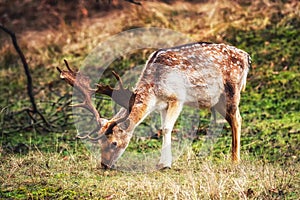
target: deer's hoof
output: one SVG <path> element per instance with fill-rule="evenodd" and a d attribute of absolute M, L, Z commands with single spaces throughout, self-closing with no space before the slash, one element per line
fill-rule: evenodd
<path fill-rule="evenodd" d="M 106 170 L 113 170 L 115 166 L 114 165 L 110 166 L 101 162 L 101 164 L 100 168 Z"/>
<path fill-rule="evenodd" d="M 171 166 L 167 166 L 162 163 L 160 163 L 156 165 L 156 169 L 161 171 L 165 171 L 166 170 L 171 169 Z"/>

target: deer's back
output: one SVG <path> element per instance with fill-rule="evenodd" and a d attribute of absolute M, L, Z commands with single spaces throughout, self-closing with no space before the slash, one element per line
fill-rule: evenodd
<path fill-rule="evenodd" d="M 160 99 L 173 98 L 179 99 L 188 104 L 200 104 L 201 107 L 211 107 L 217 103 L 221 94 L 224 93 L 224 86 L 229 84 L 232 86 L 236 87 L 240 90 L 243 83 L 243 79 L 247 74 L 249 66 L 249 56 L 246 52 L 231 46 L 223 44 L 195 43 L 185 45 L 166 49 L 158 50 L 151 55 L 147 63 L 137 87 L 142 87 L 149 84 L 153 86 L 153 91 Z"/>

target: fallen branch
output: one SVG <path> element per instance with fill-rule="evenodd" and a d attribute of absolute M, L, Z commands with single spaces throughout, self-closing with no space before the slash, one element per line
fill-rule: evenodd
<path fill-rule="evenodd" d="M 38 114 L 46 124 L 50 126 L 50 125 L 45 118 L 38 110 L 36 105 L 35 100 L 33 93 L 32 79 L 30 71 L 25 57 L 17 42 L 17 37 L 16 39 L 15 33 L 5 27 L 1 24 L 0 25 L 0 29 L 1 29 L 9 35 L 10 35 L 14 47 L 21 59 L 24 69 L 27 79 L 27 92 L 32 106 L 32 110 L 27 110 L 30 112 Z"/>
<path fill-rule="evenodd" d="M 27 62 L 23 53 L 18 45 L 16 37 L 14 33 L 2 25 L 0 23 L 0 28 L 5 32 L 10 35 L 11 38 L 15 49 L 19 55 L 23 64 L 23 65 L 27 79 L 27 92 L 29 96 L 32 106 L 33 112 L 35 113 L 37 112 L 37 108 L 33 94 L 32 84 L 32 80 L 29 68 Z"/>

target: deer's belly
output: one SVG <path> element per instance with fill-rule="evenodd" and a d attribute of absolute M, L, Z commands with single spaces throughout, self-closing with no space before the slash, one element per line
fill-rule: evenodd
<path fill-rule="evenodd" d="M 208 108 L 212 107 L 217 104 L 223 91 L 223 90 L 222 86 L 197 86 L 190 88 L 186 93 L 185 104 L 190 106 L 202 108 Z"/>

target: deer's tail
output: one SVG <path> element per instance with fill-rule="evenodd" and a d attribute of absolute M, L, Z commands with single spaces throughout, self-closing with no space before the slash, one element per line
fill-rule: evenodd
<path fill-rule="evenodd" d="M 247 57 L 244 62 L 244 72 L 242 76 L 241 91 L 245 91 L 247 79 L 247 77 L 249 70 L 251 67 L 251 58 L 247 53 Z"/>

